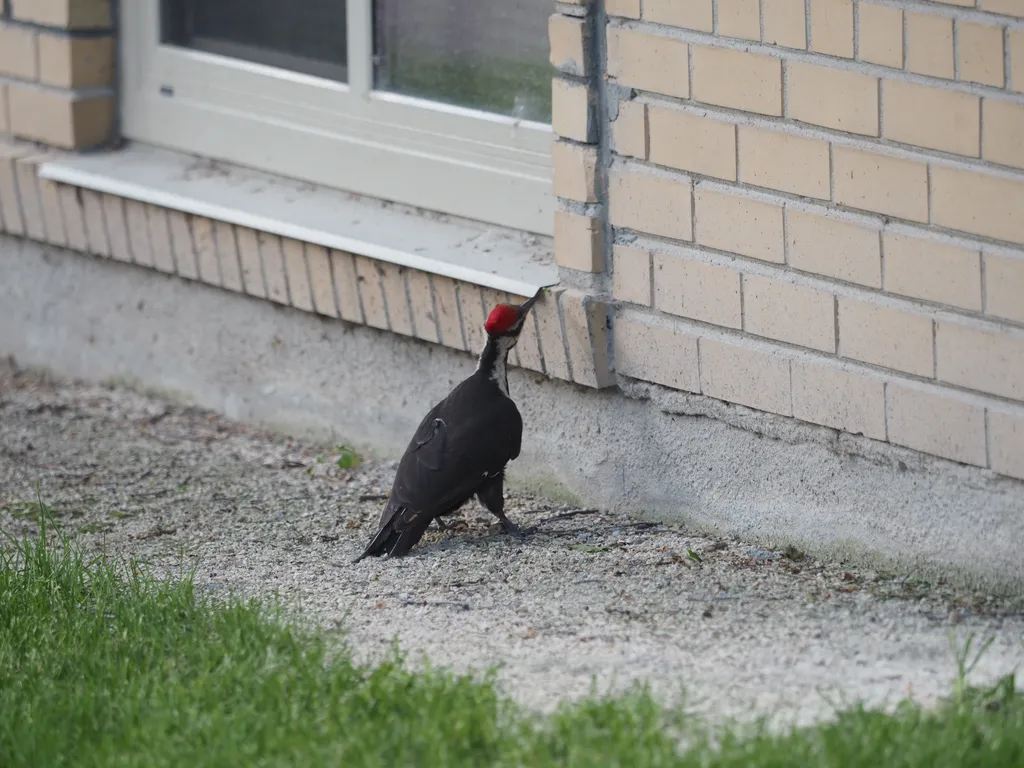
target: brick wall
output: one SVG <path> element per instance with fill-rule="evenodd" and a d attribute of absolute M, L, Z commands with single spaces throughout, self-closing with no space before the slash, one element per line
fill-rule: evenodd
<path fill-rule="evenodd" d="M 619 374 L 888 442 L 1024 479 L 1024 0 L 606 0 L 600 9 L 583 1 L 558 6 L 549 26 L 553 64 L 563 72 L 554 83 L 555 190 L 560 199 L 555 255 L 567 280 L 598 280 L 615 301 L 614 366 Z"/>
<path fill-rule="evenodd" d="M 67 149 L 81 149 L 99 146 L 110 141 L 116 124 L 114 90 L 115 49 L 111 0 L 6 0 L 0 20 L 0 133 Z"/>

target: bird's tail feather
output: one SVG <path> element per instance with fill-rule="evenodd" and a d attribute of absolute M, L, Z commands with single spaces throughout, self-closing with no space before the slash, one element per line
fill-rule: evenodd
<path fill-rule="evenodd" d="M 422 515 L 415 519 L 406 527 L 399 529 L 394 528 L 401 518 L 400 514 L 391 518 L 382 526 L 363 552 L 354 562 L 358 562 L 369 555 L 380 556 L 386 553 L 391 557 L 400 557 L 408 553 L 411 548 L 417 544 L 424 534 L 431 521 L 430 516 Z"/>

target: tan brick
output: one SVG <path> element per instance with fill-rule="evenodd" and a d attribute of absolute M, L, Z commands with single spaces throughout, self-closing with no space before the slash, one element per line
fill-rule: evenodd
<path fill-rule="evenodd" d="M 693 97 L 696 101 L 774 116 L 782 116 L 781 61 L 777 58 L 734 50 L 698 45 L 693 45 Z"/>
<path fill-rule="evenodd" d="M 546 375 L 564 380 L 571 380 L 566 348 L 558 302 L 559 295 L 564 289 L 556 288 L 543 292 L 531 312 L 536 315 L 540 344 L 544 360 Z"/>
<path fill-rule="evenodd" d="M 848 369 L 802 360 L 792 360 L 793 416 L 801 420 L 880 440 L 886 440 L 884 385 L 882 381 Z"/>
<path fill-rule="evenodd" d="M 635 19 L 639 19 L 641 14 L 641 5 L 640 0 L 606 0 L 606 13 L 611 16 Z"/>
<path fill-rule="evenodd" d="M 760 0 L 718 0 L 719 35 L 750 40 L 760 40 Z"/>
<path fill-rule="evenodd" d="M 748 274 L 743 276 L 743 329 L 749 333 L 797 345 L 828 352 L 836 352 L 834 296 L 830 293 L 802 285 Z"/>
<path fill-rule="evenodd" d="M 261 262 L 266 283 L 267 298 L 279 304 L 289 305 L 287 278 L 285 269 L 282 239 L 275 235 L 264 232 L 257 232 L 257 237 Z M 179 257 L 179 271 L 181 267 L 180 255 Z M 174 225 L 172 217 L 172 231 Z"/>
<path fill-rule="evenodd" d="M 957 20 L 956 25 L 959 72 L 959 80 L 979 83 L 1002 88 L 1005 82 L 1004 69 L 1003 28 Z"/>
<path fill-rule="evenodd" d="M 384 293 L 387 309 L 390 329 L 394 332 L 409 336 L 414 335 L 413 322 L 405 284 L 405 268 L 388 262 L 379 262 L 377 266 L 381 276 L 381 283 Z M 479 323 L 483 323 L 482 315 Z"/>
<path fill-rule="evenodd" d="M 700 392 L 700 384 L 698 358 L 698 336 L 671 328 L 653 319 L 641 319 L 619 314 L 615 321 L 614 338 L 616 369 L 622 375 L 683 391 Z"/>
<path fill-rule="evenodd" d="M 173 274 L 175 269 L 174 262 L 174 250 L 171 244 L 171 230 L 170 225 L 167 221 L 167 210 L 158 206 L 146 205 L 145 210 L 145 239 L 153 263 L 153 267 L 169 274 Z"/>
<path fill-rule="evenodd" d="M 933 166 L 932 174 L 933 224 L 1018 243 L 1024 243 L 1024 217 L 1020 214 L 1024 209 L 1024 182 L 992 176 L 981 173 L 939 166 Z"/>
<path fill-rule="evenodd" d="M 1024 105 L 1006 101 L 1000 101 L 987 98 L 982 101 L 983 118 L 982 123 L 982 152 L 985 160 L 1024 169 Z"/>
<path fill-rule="evenodd" d="M 611 175 L 609 190 L 609 216 L 611 225 L 680 240 L 691 240 L 693 236 L 691 213 L 691 188 L 689 180 L 672 179 L 632 169 L 614 169 Z"/>
<path fill-rule="evenodd" d="M 62 213 L 60 195 L 57 184 L 49 179 L 38 178 L 37 181 L 42 205 L 42 209 L 47 236 L 47 242 L 60 247 L 67 247 L 68 243 Z"/>
<path fill-rule="evenodd" d="M 46 241 L 46 228 L 37 183 L 37 170 L 44 157 L 38 154 L 31 154 L 17 157 L 14 162 L 16 186 L 20 201 L 21 215 L 25 234 L 28 238 L 39 241 Z"/>
<path fill-rule="evenodd" d="M 946 393 L 889 382 L 886 389 L 888 432 L 890 442 L 916 450 L 956 461 L 982 466 L 986 464 L 985 429 L 984 409 L 964 401 L 952 393 Z"/>
<path fill-rule="evenodd" d="M 887 80 L 882 83 L 882 100 L 885 117 L 883 133 L 885 138 L 918 146 L 975 157 L 980 155 L 979 98 L 974 95 L 910 83 Z"/>
<path fill-rule="evenodd" d="M 338 306 L 339 315 L 343 320 L 354 323 L 363 324 L 364 320 L 361 306 L 356 269 L 353 256 L 349 253 L 331 249 L 330 254 L 336 301 Z"/>
<path fill-rule="evenodd" d="M 1024 333 L 1001 332 L 944 321 L 936 321 L 936 377 L 941 381 L 988 393 L 1018 400 L 1024 400 Z"/>
<path fill-rule="evenodd" d="M 189 217 L 180 211 L 168 210 L 167 215 L 176 274 L 186 279 L 194 280 L 198 279 L 198 267 Z M 87 229 L 92 245 L 93 233 L 93 224 L 89 212 L 89 200 L 83 189 L 83 198 Z"/>
<path fill-rule="evenodd" d="M 788 262 L 790 267 L 876 288 L 882 287 L 879 232 L 832 216 L 825 216 L 788 208 L 786 212 L 786 229 L 789 253 Z"/>
<path fill-rule="evenodd" d="M 328 250 L 321 246 L 313 244 L 307 244 L 305 250 L 314 309 L 316 313 L 331 317 L 337 317 L 338 313 L 334 295 L 334 287 Z"/>
<path fill-rule="evenodd" d="M 1012 90 L 1019 92 L 1024 92 L 1024 29 L 1014 29 L 1008 31 L 1008 36 L 1010 51 L 1010 72 L 1011 86 Z"/>
<path fill-rule="evenodd" d="M 932 320 L 928 317 L 868 301 L 839 297 L 838 302 L 839 342 L 839 354 L 845 357 L 921 376 L 932 377 L 933 370 Z"/>
<path fill-rule="evenodd" d="M 738 130 L 741 182 L 826 200 L 830 198 L 830 176 L 829 143 L 823 140 L 811 139 L 786 133 L 741 125 Z"/>
<path fill-rule="evenodd" d="M 859 7 L 859 31 L 858 50 L 859 60 L 893 68 L 901 69 L 903 65 L 903 13 L 901 9 L 872 3 L 862 2 Z"/>
<path fill-rule="evenodd" d="M 805 0 L 763 0 L 762 6 L 763 14 L 764 42 L 790 48 L 804 50 L 806 45 Z"/>
<path fill-rule="evenodd" d="M 247 227 L 236 227 L 235 231 L 242 281 L 245 293 L 262 298 L 266 298 L 266 287 L 264 283 L 261 257 L 257 232 Z"/>
<path fill-rule="evenodd" d="M 461 327 L 456 286 L 455 282 L 449 278 L 437 275 L 433 275 L 431 279 L 438 322 L 441 339 L 441 343 L 448 347 L 463 350 L 467 349 Z"/>
<path fill-rule="evenodd" d="M 554 78 L 552 85 L 552 129 L 556 135 L 585 143 L 591 142 L 593 138 L 593 114 L 590 90 L 586 85 L 560 78 Z"/>
<path fill-rule="evenodd" d="M 643 7 L 643 18 L 648 21 L 683 28 L 706 32 L 713 32 L 713 5 L 712 0 L 688 0 L 684 3 L 677 0 L 644 0 Z"/>
<path fill-rule="evenodd" d="M 608 74 L 616 79 L 622 85 L 676 97 L 689 98 L 688 52 L 689 48 L 687 44 L 676 39 L 625 28 L 607 27 L 608 60 Z"/>
<path fill-rule="evenodd" d="M 1011 413 L 1000 410 L 989 409 L 987 415 L 990 455 L 990 465 L 992 470 L 1001 474 L 1024 480 L 1024 415 L 1019 411 Z"/>
<path fill-rule="evenodd" d="M 127 198 L 124 202 L 124 210 L 128 233 L 129 245 L 133 261 L 138 265 L 152 268 L 154 265 L 152 252 L 149 242 L 149 234 L 147 204 Z"/>
<path fill-rule="evenodd" d="M 11 130 L 16 136 L 67 149 L 80 149 L 96 146 L 109 139 L 113 128 L 115 113 L 114 102 L 112 96 L 77 97 L 73 92 L 54 90 L 27 84 L 9 83 L 8 90 Z"/>
<path fill-rule="evenodd" d="M 214 227 L 218 258 L 220 264 L 221 284 L 226 289 L 242 293 L 244 289 L 233 225 L 222 221 L 216 221 Z"/>
<path fill-rule="evenodd" d="M 878 88 L 878 78 L 868 75 L 794 61 L 787 63 L 787 117 L 807 123 L 865 135 L 877 136 L 879 131 Z"/>
<path fill-rule="evenodd" d="M 16 176 L 15 160 L 29 154 L 32 150 L 26 146 L 16 146 L 0 142 L 0 212 L 4 225 L 4 230 L 10 234 L 21 235 L 25 234 L 24 219 L 21 208 L 21 203 Z"/>
<path fill-rule="evenodd" d="M 854 53 L 853 36 L 853 0 L 810 0 L 809 9 L 811 22 L 810 43 L 810 51 L 848 58 L 852 58 Z"/>
<path fill-rule="evenodd" d="M 122 198 L 106 194 L 102 195 L 103 214 L 110 251 L 111 258 L 128 263 L 132 263 L 132 257 L 124 207 L 124 202 Z M 219 285 L 219 276 L 217 272 L 215 251 L 213 253 L 213 283 Z M 209 234 L 208 240 L 212 247 L 212 223 L 204 219 L 209 226 L 208 230 Z M 198 230 L 196 236 L 198 249 Z"/>
<path fill-rule="evenodd" d="M 380 263 L 375 260 L 361 256 L 355 254 L 354 258 L 358 285 L 366 325 L 385 330 L 389 329 L 387 311 L 381 277 Z"/>
<path fill-rule="evenodd" d="M 635 101 L 620 101 L 618 115 L 612 125 L 613 150 L 621 155 L 644 159 L 648 158 L 648 125 L 647 108 L 645 104 Z"/>
<path fill-rule="evenodd" d="M 524 325 L 515 349 L 518 353 L 518 365 L 529 370 L 544 372 L 544 365 L 540 347 L 540 343 L 535 314 L 531 311 Z M 526 301 L 529 297 L 509 294 L 509 300 L 515 304 L 520 304 Z"/>
<path fill-rule="evenodd" d="M 596 202 L 597 198 L 595 181 L 597 160 L 597 148 L 593 146 L 576 144 L 564 141 L 556 141 L 552 146 L 553 180 L 554 195 L 580 202 Z"/>
<path fill-rule="evenodd" d="M 1018 18 L 1024 18 L 1024 0 L 979 0 L 979 4 L 982 10 L 1014 16 Z M 973 6 L 973 3 L 968 4 Z"/>
<path fill-rule="evenodd" d="M 696 219 L 696 241 L 702 245 L 777 263 L 784 262 L 783 215 L 782 206 L 710 189 L 698 184 L 695 193 Z"/>
<path fill-rule="evenodd" d="M 650 306 L 652 302 L 651 291 L 651 254 L 647 250 L 621 245 L 615 245 L 612 252 L 613 268 L 612 286 L 613 297 L 617 300 Z"/>
<path fill-rule="evenodd" d="M 190 216 L 188 222 L 194 257 L 195 269 L 194 278 L 215 285 L 220 285 L 220 269 L 217 257 L 214 236 L 213 222 L 205 217 Z M 182 261 L 179 257 L 178 263 L 180 275 L 182 267 Z M 111 235 L 111 250 L 114 251 L 114 241 Z M 172 233 L 174 223 L 172 218 Z"/>
<path fill-rule="evenodd" d="M 928 191 L 927 168 L 925 164 L 843 146 L 835 145 L 833 151 L 834 201 L 843 205 L 921 222 L 928 222 Z"/>
<path fill-rule="evenodd" d="M 479 355 L 485 344 L 486 334 L 484 328 L 486 317 L 483 307 L 480 286 L 459 281 L 458 286 L 459 306 L 463 329 L 467 342 L 469 351 L 475 355 Z"/>
<path fill-rule="evenodd" d="M 587 19 L 556 14 L 550 15 L 548 28 L 549 36 L 550 62 L 555 68 L 567 73 L 579 76 L 587 75 L 589 64 L 589 25 Z"/>
<path fill-rule="evenodd" d="M 6 83 L 0 83 L 0 134 L 7 133 L 10 131 L 10 127 L 8 103 L 8 87 Z"/>
<path fill-rule="evenodd" d="M 587 272 L 603 272 L 605 268 L 604 249 L 604 240 L 600 219 L 562 211 L 556 211 L 554 226 L 554 253 L 556 263 L 560 266 Z"/>
<path fill-rule="evenodd" d="M 906 12 L 906 50 L 905 55 L 907 69 L 914 73 L 952 79 L 954 75 L 953 40 L 953 24 L 951 19 L 923 13 Z"/>
<path fill-rule="evenodd" d="M 39 75 L 39 60 L 38 35 L 35 31 L 25 27 L 20 27 L 0 22 L 0 76 L 7 76 L 18 79 L 32 81 L 38 80 Z"/>
<path fill-rule="evenodd" d="M 61 184 L 59 190 L 61 213 L 64 222 L 68 248 L 85 253 L 90 251 L 82 201 L 79 194 L 81 189 L 69 185 Z M 173 271 L 173 260 L 170 272 Z"/>
<path fill-rule="evenodd" d="M 103 199 L 99 193 L 88 189 L 81 189 L 79 193 L 82 200 L 82 206 L 85 223 L 89 252 L 94 255 L 111 258 L 111 249 L 106 227 L 104 206 Z M 191 248 L 191 236 L 189 242 Z"/>
<path fill-rule="evenodd" d="M 599 389 L 614 385 L 614 375 L 610 368 L 608 343 L 609 317 L 607 304 L 570 288 L 562 293 L 559 300 L 565 328 L 565 336 L 571 364 L 573 381 L 582 385 Z"/>
<path fill-rule="evenodd" d="M 724 179 L 736 180 L 736 125 L 668 108 L 650 106 L 648 112 L 650 139 L 650 161 L 662 165 Z"/>
<path fill-rule="evenodd" d="M 13 18 L 21 21 L 68 29 L 85 29 L 108 28 L 112 23 L 111 0 L 11 0 L 11 10 Z"/>
<path fill-rule="evenodd" d="M 980 255 L 978 250 L 971 250 L 930 240 L 885 231 L 883 235 L 886 291 L 894 293 L 981 312 L 982 306 Z"/>
<path fill-rule="evenodd" d="M 148 239 L 151 251 L 154 268 L 168 274 L 176 273 L 176 267 L 169 223 L 166 209 L 153 205 L 149 205 L 146 212 L 147 218 Z"/>
<path fill-rule="evenodd" d="M 983 257 L 985 264 L 986 312 L 993 316 L 1024 323 L 1024 259 L 985 253 Z"/>
<path fill-rule="evenodd" d="M 314 311 L 312 291 L 309 281 L 305 255 L 305 243 L 285 236 L 282 240 L 285 273 L 288 283 L 290 303 L 295 308 L 310 312 Z M 379 280 L 374 270 L 375 282 L 379 290 Z M 381 309 L 383 314 L 383 301 L 381 301 Z M 384 327 L 386 328 L 386 314 Z"/>
<path fill-rule="evenodd" d="M 113 85 L 115 45 L 111 36 L 99 37 L 73 38 L 45 32 L 39 35 L 39 78 L 42 83 L 63 88 L 91 88 Z"/>
<path fill-rule="evenodd" d="M 656 308 L 662 311 L 716 325 L 737 329 L 742 328 L 740 274 L 737 270 L 667 254 L 655 253 L 654 258 L 654 301 Z"/>
<path fill-rule="evenodd" d="M 434 314 L 433 297 L 430 281 L 430 274 L 417 270 L 408 270 L 406 274 L 413 324 L 416 337 L 434 343 L 440 342 Z"/>
<path fill-rule="evenodd" d="M 704 337 L 699 341 L 701 392 L 710 397 L 747 406 L 755 409 L 788 416 L 792 414 L 790 371 L 790 360 L 777 354 Z"/>

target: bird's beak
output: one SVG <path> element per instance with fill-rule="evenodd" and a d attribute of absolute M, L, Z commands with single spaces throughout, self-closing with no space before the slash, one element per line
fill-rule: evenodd
<path fill-rule="evenodd" d="M 534 296 L 523 303 L 518 307 L 520 319 L 526 316 L 534 304 L 546 289 L 545 287 L 541 287 Z"/>

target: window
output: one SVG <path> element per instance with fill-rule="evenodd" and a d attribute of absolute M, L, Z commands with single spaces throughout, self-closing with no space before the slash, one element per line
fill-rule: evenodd
<path fill-rule="evenodd" d="M 551 0 L 266 0 L 136 0 L 121 3 L 123 134 L 129 138 L 358 193 L 541 234 L 551 234 L 553 211 L 550 177 L 551 76 L 546 32 Z"/>

